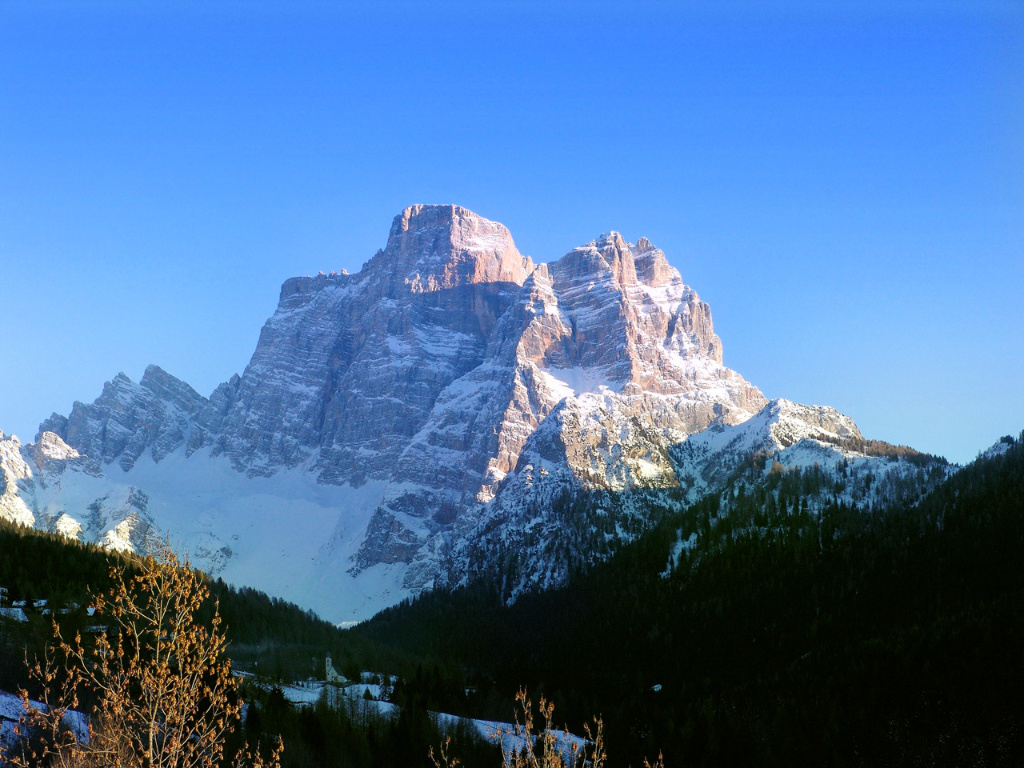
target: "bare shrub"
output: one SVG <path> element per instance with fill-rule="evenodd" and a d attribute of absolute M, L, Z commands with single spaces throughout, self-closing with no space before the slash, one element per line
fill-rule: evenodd
<path fill-rule="evenodd" d="M 54 640 L 42 659 L 30 665 L 30 675 L 43 689 L 44 707 L 33 706 L 26 690 L 21 691 L 25 712 L 19 727 L 21 739 L 6 759 L 17 768 L 32 766 L 136 768 L 215 768 L 223 763 L 225 739 L 238 726 L 241 708 L 226 651 L 227 642 L 216 605 L 209 627 L 197 621 L 197 615 L 210 593 L 200 575 L 165 545 L 157 556 L 143 559 L 141 571 L 132 576 L 123 568 L 111 568 L 112 586 L 107 594 L 94 598 L 95 620 L 103 626 L 92 642 L 84 642 L 80 633 L 69 643 L 54 623 Z M 244 749 L 234 763 L 262 768 L 279 768 L 281 749 L 280 743 L 268 762 Z M 68 723 L 68 713 L 89 700 L 87 733 L 77 733 Z"/>
<path fill-rule="evenodd" d="M 538 709 L 540 726 L 535 719 L 533 704 L 525 690 L 520 690 L 515 697 L 517 707 L 511 729 L 500 728 L 491 736 L 500 745 L 504 767 L 510 768 L 604 768 L 607 758 L 604 742 L 604 727 L 601 717 L 594 718 L 593 723 L 584 725 L 585 739 L 578 741 L 566 730 L 554 727 L 554 704 L 541 696 Z M 455 768 L 462 763 L 449 753 L 450 739 L 440 746 L 437 755 L 431 747 L 430 758 L 436 768 Z M 653 765 L 644 759 L 644 768 L 665 768 L 661 754 Z"/>

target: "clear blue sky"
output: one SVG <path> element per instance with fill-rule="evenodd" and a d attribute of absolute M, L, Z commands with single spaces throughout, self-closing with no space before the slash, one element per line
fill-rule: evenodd
<path fill-rule="evenodd" d="M 286 277 L 359 266 L 384 244 L 391 218 L 411 202 L 453 202 L 508 225 L 522 252 L 546 262 L 610 229 L 650 238 L 710 304 L 728 364 L 772 396 L 834 406 L 855 418 L 865 434 L 966 461 L 999 436 L 1024 430 L 1024 4 L 1018 2 L 906 3 L 725 3 L 712 12 L 682 3 L 451 3 L 0 2 L 0 429 L 31 440 L 41 419 L 99 395 L 103 382 L 122 370 L 136 380 L 153 361 L 206 394 L 246 364 Z"/>

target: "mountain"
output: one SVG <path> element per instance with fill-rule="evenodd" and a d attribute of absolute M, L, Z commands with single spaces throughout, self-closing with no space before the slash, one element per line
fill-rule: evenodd
<path fill-rule="evenodd" d="M 831 409 L 770 400 L 725 364 L 709 307 L 645 237 L 633 245 L 613 231 L 545 265 L 520 254 L 506 228 L 457 206 L 416 206 L 395 217 L 386 245 L 355 274 L 323 274 L 286 280 L 276 312 L 266 323 L 248 367 L 206 397 L 154 365 L 136 383 L 119 373 L 92 404 L 76 403 L 68 417 L 55 414 L 42 424 L 34 445 L 0 439 L 5 488 L 0 513 L 9 519 L 116 547 L 139 549 L 155 536 L 168 536 L 188 549 L 195 564 L 232 582 L 248 584 L 311 607 L 334 621 L 363 619 L 411 594 L 502 573 L 508 595 L 562 583 L 573 569 L 600 561 L 658 521 L 656 500 L 686 503 L 723 487 L 735 470 L 764 455 L 786 466 L 814 464 L 878 479 L 865 490 L 881 499 L 917 467 L 908 457 L 865 440 L 851 420 Z"/>

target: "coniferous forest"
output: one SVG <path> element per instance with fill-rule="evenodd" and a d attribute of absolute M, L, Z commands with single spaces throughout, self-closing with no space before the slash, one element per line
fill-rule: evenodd
<path fill-rule="evenodd" d="M 556 702 L 555 719 L 578 733 L 594 714 L 604 717 L 611 765 L 638 765 L 662 752 L 669 766 L 732 765 L 1024 765 L 1024 510 L 1024 441 L 1004 438 L 1005 451 L 986 456 L 951 476 L 919 503 L 861 510 L 836 501 L 817 513 L 809 512 L 803 496 L 818 482 L 809 471 L 783 470 L 752 492 L 736 493 L 725 516 L 715 496 L 683 510 L 664 510 L 659 526 L 604 564 L 578 574 L 562 589 L 525 596 L 508 606 L 497 584 L 478 583 L 451 593 L 433 592 L 344 632 L 294 605 L 216 581 L 210 584 L 228 631 L 234 665 L 281 682 L 306 678 L 327 652 L 350 677 L 369 669 L 399 676 L 390 699 L 401 707 L 398 718 L 386 718 L 325 701 L 299 711 L 274 690 L 243 689 L 250 702 L 243 735 L 255 743 L 279 732 L 286 739 L 285 765 L 363 766 L 430 765 L 426 751 L 443 737 L 430 711 L 508 720 L 519 688 Z M 0 526 L 0 581 L 13 601 L 46 598 L 51 613 L 30 610 L 28 623 L 3 622 L 0 687 L 9 691 L 24 683 L 24 651 L 43 647 L 54 614 L 70 625 L 85 623 L 87 594 L 104 589 L 110 564 L 132 568 L 134 563 L 98 549 L 8 525 Z M 465 730 L 453 732 L 453 749 L 466 765 L 498 765 L 497 752 Z M 701 531 L 701 545 L 672 560 L 682 531 Z"/>
<path fill-rule="evenodd" d="M 1019 696 L 1024 678 L 1024 444 L 1008 438 L 1004 454 L 979 460 L 951 477 L 916 507 L 862 511 L 835 504 L 817 518 L 800 511 L 801 483 L 779 483 L 768 516 L 766 495 L 747 497 L 730 512 L 732 520 L 759 515 L 762 526 L 722 530 L 713 549 L 665 575 L 670 551 L 679 527 L 713 518 L 719 500 L 713 497 L 677 515 L 614 558 L 558 591 L 529 596 L 508 607 L 484 587 L 448 595 L 437 593 L 383 613 L 353 631 L 382 644 L 430 650 L 440 658 L 457 659 L 480 675 L 479 695 L 486 703 L 524 683 L 555 700 L 568 725 L 576 728 L 592 714 L 603 714 L 612 751 L 637 764 L 661 750 L 673 765 L 1016 765 L 1024 762 L 1024 707 Z"/>

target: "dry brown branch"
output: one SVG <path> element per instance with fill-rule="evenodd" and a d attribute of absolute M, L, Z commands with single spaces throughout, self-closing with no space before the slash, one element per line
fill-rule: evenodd
<path fill-rule="evenodd" d="M 214 768 L 223 762 L 224 738 L 239 725 L 240 707 L 217 606 L 209 626 L 203 626 L 195 617 L 210 594 L 199 573 L 165 546 L 156 558 L 146 558 L 140 573 L 131 576 L 122 568 L 111 568 L 113 588 L 94 600 L 97 621 L 106 622 L 106 629 L 88 644 L 78 635 L 69 643 L 55 624 L 55 638 L 43 661 L 30 667 L 32 678 L 43 687 L 45 699 L 55 695 L 58 703 L 43 710 L 30 706 L 24 692 L 25 714 L 21 744 L 8 759 L 16 766 L 106 766 L 110 768 Z M 83 698 L 92 700 L 88 738 L 76 739 L 62 723 L 64 714 Z M 280 743 L 268 762 L 244 752 L 238 759 L 259 768 L 280 766 Z"/>
<path fill-rule="evenodd" d="M 462 763 L 459 759 L 451 755 L 449 751 L 451 741 L 450 737 L 445 739 L 444 743 L 440 745 L 438 754 L 436 757 L 432 746 L 430 747 L 428 755 L 435 768 L 456 768 Z"/>
<path fill-rule="evenodd" d="M 595 717 L 593 728 L 588 724 L 584 726 L 587 738 L 582 747 L 572 739 L 567 729 L 557 730 L 553 724 L 554 703 L 541 698 L 539 704 L 539 713 L 544 723 L 539 731 L 535 728 L 532 703 L 525 690 L 520 690 L 515 697 L 519 710 L 515 714 L 512 730 L 499 729 L 494 737 L 501 746 L 504 764 L 511 768 L 602 768 L 606 760 L 604 742 L 603 721 Z"/>

